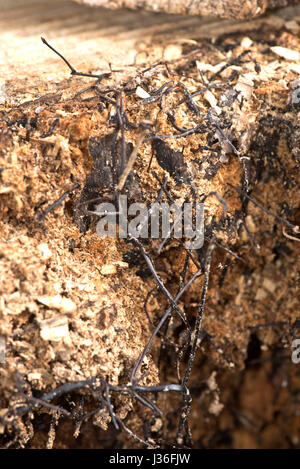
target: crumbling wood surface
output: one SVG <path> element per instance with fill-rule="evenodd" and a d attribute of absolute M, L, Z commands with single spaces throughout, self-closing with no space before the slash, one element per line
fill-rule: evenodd
<path fill-rule="evenodd" d="M 100 103 L 93 90 L 75 97 L 76 93 L 91 83 L 89 78 L 70 77 L 67 66 L 38 39 L 42 34 L 82 72 L 104 73 L 113 70 L 112 76 L 101 81 L 100 88 L 128 86 L 133 92 L 138 84 L 150 93 L 168 81 L 181 82 L 192 92 L 203 86 L 200 69 L 205 81 L 230 61 L 249 50 L 242 61 L 231 65 L 220 74 L 219 81 L 242 93 L 243 99 L 225 106 L 222 88 L 195 99 L 202 114 L 223 102 L 222 120 L 231 122 L 229 137 L 242 155 L 251 157 L 251 175 L 248 182 L 252 197 L 264 206 L 295 225 L 299 225 L 299 105 L 292 100 L 299 76 L 299 8 L 288 8 L 268 17 L 245 22 L 220 21 L 124 11 L 124 15 L 108 10 L 95 11 L 69 2 L 31 2 L 15 1 L 13 8 L 3 1 L 1 23 L 2 62 L 1 77 L 5 85 L 0 106 L 1 201 L 1 274 L 0 337 L 6 342 L 6 360 L 0 365 L 1 445 L 34 447 L 140 447 L 139 443 L 125 434 L 115 432 L 107 409 L 100 409 L 81 425 L 84 431 L 73 436 L 76 422 L 97 407 L 97 397 L 86 389 L 56 399 L 52 403 L 73 413 L 73 418 L 62 416 L 54 409 L 39 407 L 19 417 L 17 407 L 24 406 L 24 395 L 39 397 L 61 385 L 100 376 L 112 385 L 127 385 L 138 356 L 153 331 L 144 310 L 145 297 L 157 284 L 130 243 L 99 239 L 93 226 L 83 235 L 74 221 L 73 211 L 82 191 L 76 187 L 59 207 L 44 217 L 39 217 L 44 209 L 77 184 L 82 188 L 93 167 L 89 137 L 101 138 L 114 130 L 107 122 L 114 109 Z M 299 447 L 299 418 L 298 413 L 299 367 L 290 360 L 292 339 L 299 337 L 299 235 L 254 204 L 243 202 L 228 182 L 242 189 L 246 171 L 242 160 L 209 132 L 166 141 L 173 150 L 182 152 L 199 193 L 217 192 L 228 202 L 228 219 L 232 222 L 240 212 L 251 235 L 242 226 L 239 232 L 217 231 L 218 241 L 244 259 L 246 265 L 218 247 L 214 249 L 210 281 L 202 327 L 203 332 L 189 384 L 193 399 L 190 421 L 195 447 L 267 448 L 268 447 Z M 136 434 L 158 447 L 176 443 L 176 429 L 181 399 L 177 393 L 161 393 L 155 402 L 163 411 L 163 418 L 154 417 L 130 396 L 112 395 L 112 403 L 116 416 Z M 183 345 L 183 322 L 174 316 L 158 371 L 159 339 L 155 343 L 143 366 L 143 386 L 177 382 L 176 352 L 171 342 Z M 185 256 L 181 247 L 173 242 L 158 256 L 155 244 L 146 246 L 162 279 L 175 297 Z M 151 120 L 161 134 L 176 133 L 157 102 L 140 105 L 141 99 L 134 92 L 126 96 L 126 109 L 131 122 Z M 159 189 L 158 183 L 147 170 L 152 150 L 150 142 L 141 146 L 135 166 L 145 197 L 153 198 Z M 179 106 L 180 95 L 171 93 L 164 103 L 164 109 L 176 109 L 176 125 L 186 128 L 201 122 L 187 105 Z M 200 277 L 178 303 L 194 325 L 204 279 Z M 155 291 L 147 307 L 155 324 L 169 304 L 164 296 Z M 208 223 L 213 215 L 219 219 L 221 211 L 219 201 L 212 197 L 206 201 Z M 188 188 L 170 178 L 168 189 L 173 196 L 188 196 Z M 140 130 L 129 129 L 125 132 L 127 140 L 135 145 L 140 135 Z M 163 179 L 168 174 L 154 157 L 151 168 Z M 215 152 L 197 151 L 199 146 L 212 145 Z M 181 377 L 189 357 L 184 356 L 180 366 Z M 51 135 L 40 138 L 56 122 Z M 145 69 L 159 62 L 164 63 L 145 73 Z M 195 272 L 195 267 L 190 267 L 189 276 Z"/>
<path fill-rule="evenodd" d="M 262 15 L 269 8 L 283 7 L 290 3 L 299 3 L 298 1 L 278 0 L 196 0 L 192 1 L 188 0 L 157 0 L 144 0 L 142 3 L 137 0 L 75 0 L 75 1 L 95 7 L 103 7 L 116 9 L 119 8 L 143 9 L 158 12 L 166 12 L 172 14 L 193 15 L 240 19 L 247 19 Z"/>

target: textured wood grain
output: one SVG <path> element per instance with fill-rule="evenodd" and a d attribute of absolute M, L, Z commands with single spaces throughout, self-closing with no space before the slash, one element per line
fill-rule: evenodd
<path fill-rule="evenodd" d="M 290 3 L 299 3 L 299 0 L 294 1 L 292 0 L 171 0 L 106 0 L 76 0 L 78 2 L 93 6 L 99 6 L 114 9 L 118 8 L 143 9 L 157 12 L 161 11 L 169 13 L 219 17 L 225 18 L 244 19 L 254 18 L 263 14 L 267 8 L 272 8 L 281 6 L 285 6 Z"/>

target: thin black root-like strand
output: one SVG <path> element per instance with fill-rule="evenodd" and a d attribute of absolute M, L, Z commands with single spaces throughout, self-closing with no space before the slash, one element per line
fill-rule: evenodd
<path fill-rule="evenodd" d="M 200 112 L 198 107 L 193 98 L 191 94 L 183 83 L 179 82 L 177 84 L 181 89 L 182 90 L 185 97 L 185 100 L 189 108 L 198 116 L 199 116 Z"/>
<path fill-rule="evenodd" d="M 40 139 L 46 138 L 52 135 L 53 131 L 55 127 L 58 123 L 59 122 L 59 118 L 58 118 L 54 119 L 54 120 L 50 126 L 49 131 L 46 132 L 39 136 Z"/>
<path fill-rule="evenodd" d="M 144 396 L 142 396 L 135 391 L 132 392 L 132 393 L 135 398 L 145 406 L 149 408 L 152 412 L 160 417 L 162 417 L 162 412 L 154 403 Z"/>
<path fill-rule="evenodd" d="M 155 327 L 155 326 L 151 318 L 147 308 L 148 302 L 150 298 L 153 293 L 153 292 L 158 290 L 158 286 L 156 285 L 155 287 L 148 291 L 148 292 L 145 299 L 144 304 L 144 310 L 148 320 L 151 326 Z"/>
<path fill-rule="evenodd" d="M 203 133 L 207 131 L 207 127 L 203 124 L 200 124 L 179 134 L 161 135 L 154 135 L 146 138 L 145 141 L 149 141 L 154 139 L 156 138 L 163 139 L 167 139 L 176 138 L 174 139 L 186 137 L 195 133 Z"/>
<path fill-rule="evenodd" d="M 224 360 L 230 367 L 230 369 L 233 365 L 232 360 L 229 359 L 229 358 L 223 350 L 218 346 L 215 343 L 212 339 L 213 339 L 213 336 L 207 332 L 203 330 L 201 334 L 202 334 L 203 339 L 208 341 L 208 342 L 214 349 L 217 353 L 221 355 Z"/>
<path fill-rule="evenodd" d="M 136 244 L 137 244 L 140 249 L 143 256 L 147 264 L 147 265 L 155 279 L 159 287 L 163 292 L 166 296 L 170 302 L 172 306 L 172 309 L 176 309 L 185 325 L 190 331 L 190 327 L 187 319 L 185 314 L 184 313 L 179 307 L 176 302 L 176 300 L 174 300 L 169 292 L 166 288 L 158 275 L 152 262 L 150 258 L 147 254 L 141 242 L 135 238 L 132 238 Z"/>
<path fill-rule="evenodd" d="M 26 399 L 27 402 L 32 403 L 34 407 L 37 406 L 42 406 L 61 413 L 65 415 L 69 416 L 71 415 L 70 412 L 59 406 L 54 405 L 42 399 L 36 398 L 32 396 L 26 395 L 25 393 L 21 392 L 17 393 L 19 394 Z"/>
<path fill-rule="evenodd" d="M 87 77 L 101 79 L 111 76 L 111 72 L 109 72 L 101 74 L 91 74 L 79 72 L 75 69 L 65 57 L 52 46 L 49 44 L 45 38 L 41 37 L 42 42 L 46 45 L 62 59 L 66 64 L 69 68 L 71 72 L 71 76 L 72 75 Z"/>
<path fill-rule="evenodd" d="M 182 384 L 186 389 L 189 380 L 197 349 L 201 331 L 201 327 L 203 314 L 204 311 L 209 281 L 212 252 L 214 248 L 214 236 L 212 238 L 206 252 L 205 268 L 204 275 L 204 280 L 202 290 L 201 298 L 192 339 L 191 349 L 184 377 L 182 383 Z M 189 394 L 184 397 L 184 402 L 182 414 L 179 423 L 178 428 L 177 439 L 178 443 L 182 444 L 184 433 L 184 429 L 189 441 L 190 439 L 190 432 L 186 430 L 188 429 L 188 424 L 187 424 L 191 406 L 191 398 Z"/>
<path fill-rule="evenodd" d="M 220 70 L 215 73 L 209 78 L 209 82 L 213 81 L 216 78 L 221 74 L 224 70 L 233 65 L 239 65 L 244 62 L 241 61 L 241 60 L 244 56 L 250 52 L 250 50 L 245 50 L 237 57 L 229 61 L 229 62 L 222 66 Z"/>
<path fill-rule="evenodd" d="M 44 394 L 39 400 L 47 403 L 48 402 L 64 394 L 90 386 L 96 384 L 97 380 L 96 378 L 91 378 L 86 380 L 82 381 L 67 383 L 49 392 Z M 17 416 L 22 416 L 26 414 L 35 408 L 38 402 L 32 402 L 27 405 L 23 405 L 17 408 L 9 408 L 5 414 L 0 417 L 0 421 L 5 425 L 9 419 L 12 414 L 19 415 Z"/>
<path fill-rule="evenodd" d="M 113 424 L 117 430 L 123 429 L 140 442 L 150 447 L 151 446 L 132 433 L 115 413 L 111 404 L 110 393 L 113 392 L 129 395 L 151 410 L 156 415 L 162 416 L 162 413 L 153 401 L 144 396 L 144 393 L 177 392 L 185 396 L 189 394 L 189 390 L 180 384 L 175 384 L 171 383 L 162 385 L 147 386 L 139 385 L 136 379 L 134 385 L 124 386 L 117 386 L 110 384 L 103 378 L 99 376 L 82 381 L 67 383 L 43 395 L 40 399 L 27 395 L 20 391 L 18 392 L 29 404 L 25 406 L 21 404 L 16 408 L 15 406 L 9 409 L 0 419 L 3 424 L 12 424 L 11 417 L 15 415 L 21 417 L 40 406 L 42 406 L 71 417 L 71 413 L 60 407 L 49 402 L 58 397 L 76 390 L 90 388 L 95 398 L 101 403 L 98 407 L 76 419 L 75 433 L 78 435 L 82 422 L 86 420 L 100 410 L 104 408 L 107 408 Z M 10 445 L 17 441 L 17 436 Z"/>
<path fill-rule="evenodd" d="M 135 385 L 138 379 L 138 373 L 142 365 L 142 363 L 150 348 L 154 339 L 168 318 L 174 308 L 172 304 L 165 312 L 160 320 L 159 324 L 157 325 L 150 338 L 148 342 L 141 353 L 138 359 L 132 372 L 131 381 L 132 385 Z M 173 301 L 174 305 L 178 301 L 183 294 L 197 278 L 201 275 L 202 271 L 198 270 L 193 276 L 184 286 L 176 296 Z M 189 336 L 190 334 L 189 330 L 188 328 Z"/>
<path fill-rule="evenodd" d="M 40 213 L 36 215 L 37 220 L 39 221 L 43 221 L 47 214 L 52 211 L 57 207 L 61 205 L 66 198 L 75 190 L 81 187 L 80 186 L 77 182 L 76 184 L 74 184 L 72 188 L 64 193 L 62 196 L 53 203 L 50 205 Z"/>
<path fill-rule="evenodd" d="M 153 91 L 151 96 L 146 98 L 142 100 L 138 103 L 139 106 L 151 103 L 160 100 L 161 102 L 163 95 L 164 95 L 169 93 L 174 87 L 175 86 L 171 85 L 171 82 L 166 82 L 158 89 L 154 91 Z"/>
<path fill-rule="evenodd" d="M 166 190 L 166 186 L 165 183 L 163 184 L 158 175 L 153 171 L 152 174 L 154 176 L 161 186 L 161 188 L 171 203 L 175 203 L 174 199 L 170 196 L 169 192 Z M 200 269 L 201 271 L 201 266 L 194 257 L 189 249 L 187 249 L 183 241 L 179 238 L 178 240 L 185 250 L 187 254 L 199 271 Z"/>
<path fill-rule="evenodd" d="M 226 252 L 236 259 L 240 261 L 246 265 L 247 265 L 246 261 L 231 250 L 225 247 L 219 243 L 215 240 L 215 245 L 222 249 L 222 250 Z"/>
<path fill-rule="evenodd" d="M 144 303 L 144 310 L 148 320 L 151 326 L 155 328 L 155 325 L 148 311 L 147 306 L 149 299 L 153 293 L 155 291 L 159 289 L 160 288 L 156 285 L 155 287 L 148 292 Z M 169 339 L 166 338 L 166 334 L 168 327 L 168 321 L 165 325 L 165 330 L 162 332 L 158 332 L 157 335 L 162 337 L 163 338 L 161 348 L 166 341 L 172 346 L 176 349 L 177 346 L 174 342 Z M 159 367 L 160 359 L 160 355 L 159 357 L 158 362 L 158 369 Z"/>
<path fill-rule="evenodd" d="M 152 444 L 144 440 L 129 429 L 119 417 L 116 417 L 117 420 L 124 431 L 129 435 L 140 443 L 151 449 L 155 448 Z"/>
<path fill-rule="evenodd" d="M 258 249 L 260 249 L 260 247 L 259 243 L 258 243 L 253 235 L 249 229 L 245 221 L 241 220 L 239 220 L 239 223 L 238 232 L 240 231 L 240 227 L 243 226 L 245 229 L 250 239 L 254 246 Z"/>
<path fill-rule="evenodd" d="M 117 422 L 116 417 L 111 404 L 110 396 L 109 391 L 109 387 L 108 383 L 105 383 L 105 395 L 106 405 L 107 407 L 113 423 L 117 431 L 118 429 L 119 431 L 119 426 Z"/>
<path fill-rule="evenodd" d="M 203 197 L 205 198 L 202 199 L 202 203 L 204 203 L 206 199 L 212 196 L 215 196 L 218 200 L 223 206 L 222 212 L 221 219 L 224 219 L 225 216 L 228 208 L 228 204 L 227 203 L 218 193 L 213 191 Z"/>
<path fill-rule="evenodd" d="M 262 205 L 247 194 L 246 192 L 235 186 L 230 183 L 228 183 L 232 188 L 236 190 L 239 194 L 246 198 L 261 209 L 262 210 L 269 215 L 273 216 L 274 218 L 288 226 L 296 233 L 300 233 L 299 225 L 298 227 L 287 220 L 283 218 L 271 211 L 267 209 Z"/>

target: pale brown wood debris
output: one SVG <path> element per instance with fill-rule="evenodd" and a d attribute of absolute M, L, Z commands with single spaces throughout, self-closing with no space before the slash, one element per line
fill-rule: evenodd
<path fill-rule="evenodd" d="M 193 0 L 146 0 L 142 1 L 134 0 L 76 0 L 77 2 L 93 6 L 99 6 L 114 9 L 120 8 L 143 9 L 158 12 L 165 12 L 173 14 L 182 14 L 206 16 L 240 19 L 247 19 L 256 17 L 261 15 L 269 8 L 281 7 L 294 3 L 299 3 L 299 1 L 283 0 Z"/>

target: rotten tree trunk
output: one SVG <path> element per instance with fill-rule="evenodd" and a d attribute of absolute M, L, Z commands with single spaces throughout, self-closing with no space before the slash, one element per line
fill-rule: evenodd
<path fill-rule="evenodd" d="M 83 3 L 92 6 L 99 6 L 114 9 L 120 8 L 141 9 L 149 10 L 158 12 L 161 11 L 176 14 L 182 14 L 206 16 L 214 16 L 226 18 L 247 19 L 262 15 L 268 8 L 273 8 L 281 6 L 285 6 L 290 3 L 299 3 L 299 0 L 294 1 L 292 0 L 171 0 L 117 0 L 75 0 L 79 3 Z"/>

